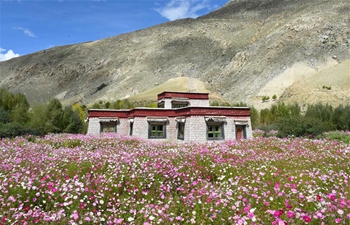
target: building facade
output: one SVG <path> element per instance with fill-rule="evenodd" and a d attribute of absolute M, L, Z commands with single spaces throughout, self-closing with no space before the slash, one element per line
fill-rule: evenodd
<path fill-rule="evenodd" d="M 186 142 L 194 141 L 195 142 L 220 141 L 242 139 L 252 139 L 252 132 L 250 116 L 250 109 L 245 107 L 214 107 L 209 106 L 209 93 L 163 92 L 158 95 L 158 108 L 147 108 L 141 107 L 128 110 L 90 109 L 88 113 L 89 126 L 88 127 L 88 134 L 98 134 L 106 132 L 115 132 L 120 134 L 140 137 L 144 139 L 159 141 Z"/>

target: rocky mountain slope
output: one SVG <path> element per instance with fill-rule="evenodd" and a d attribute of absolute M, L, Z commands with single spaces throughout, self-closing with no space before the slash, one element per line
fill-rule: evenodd
<path fill-rule="evenodd" d="M 43 102 L 55 96 L 67 104 L 78 102 L 82 104 L 91 104 L 97 101 L 113 101 L 128 97 L 140 99 L 155 99 L 158 92 L 165 90 L 209 91 L 211 97 L 232 102 L 245 102 L 258 108 L 269 107 L 274 101 L 261 102 L 262 97 L 276 95 L 277 101 L 306 103 L 325 102 L 336 105 L 350 103 L 350 5 L 348 0 L 231 0 L 224 7 L 196 19 L 184 19 L 162 24 L 142 30 L 96 41 L 74 45 L 57 47 L 5 61 L 0 63 L 0 87 L 26 94 L 31 103 Z"/>

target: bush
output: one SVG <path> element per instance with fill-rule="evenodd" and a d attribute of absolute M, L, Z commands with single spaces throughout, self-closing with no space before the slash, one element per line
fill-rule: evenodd
<path fill-rule="evenodd" d="M 335 108 L 333 116 L 332 121 L 335 125 L 338 130 L 350 130 L 350 105 L 345 106 L 341 105 L 336 108 Z"/>
<path fill-rule="evenodd" d="M 1 108 L 0 109 L 0 125 L 1 123 L 4 124 L 9 123 L 10 121 L 10 115 L 11 115 L 10 111 L 7 111 Z"/>
<path fill-rule="evenodd" d="M 302 136 L 307 137 L 315 137 L 327 131 L 334 130 L 335 128 L 333 124 L 327 121 L 322 121 L 321 119 L 315 118 L 307 118 L 299 116 L 295 116 L 289 118 L 281 119 L 277 124 L 278 129 L 278 133 L 277 136 L 282 138 L 285 137 L 289 136 L 302 137 Z"/>
<path fill-rule="evenodd" d="M 12 138 L 17 136 L 28 135 L 41 135 L 40 131 L 36 129 L 32 128 L 29 128 L 19 124 L 20 123 L 12 122 L 14 123 L 9 123 L 1 125 L 0 126 L 0 139 L 3 138 Z"/>

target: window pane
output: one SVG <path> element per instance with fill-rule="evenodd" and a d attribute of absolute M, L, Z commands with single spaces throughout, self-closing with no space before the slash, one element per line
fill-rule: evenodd
<path fill-rule="evenodd" d="M 115 132 L 115 130 L 116 124 L 113 122 L 103 122 L 105 123 L 101 123 L 101 131 L 104 132 Z"/>
<path fill-rule="evenodd" d="M 150 129 L 149 138 L 165 138 L 165 124 L 152 124 L 154 125 L 150 125 Z"/>
<path fill-rule="evenodd" d="M 182 123 L 178 123 L 178 139 L 182 139 L 183 141 L 184 137 L 184 130 L 185 124 L 181 122 Z"/>
<path fill-rule="evenodd" d="M 222 124 L 210 124 L 206 125 L 208 126 L 207 128 L 208 130 L 207 135 L 208 139 L 223 139 Z"/>

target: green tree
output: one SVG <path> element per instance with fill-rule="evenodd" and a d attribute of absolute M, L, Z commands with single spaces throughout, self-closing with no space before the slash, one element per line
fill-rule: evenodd
<path fill-rule="evenodd" d="M 315 118 L 317 118 L 321 120 L 321 121 L 328 122 L 332 121 L 333 112 L 333 108 L 331 105 L 327 104 L 325 105 L 321 103 L 319 103 L 315 105 L 308 105 L 306 113 L 305 112 L 305 117 L 310 119 Z"/>
<path fill-rule="evenodd" d="M 101 108 L 100 104 L 96 103 L 94 103 L 91 108 L 94 109 L 100 109 Z"/>
<path fill-rule="evenodd" d="M 49 118 L 49 122 L 51 126 L 52 130 L 49 132 L 57 133 L 62 132 L 63 128 L 62 120 L 63 114 L 63 112 L 62 105 L 58 99 L 54 98 L 50 100 L 47 106 L 47 117 Z"/>
<path fill-rule="evenodd" d="M 30 127 L 34 127 L 43 135 L 53 131 L 55 129 L 52 127 L 52 123 L 51 125 L 49 115 L 47 112 L 47 105 L 45 104 L 40 104 L 33 107 L 30 113 Z"/>
<path fill-rule="evenodd" d="M 78 111 L 75 111 L 71 108 L 73 107 L 65 107 L 64 111 L 63 112 L 62 125 L 63 123 L 63 132 L 68 133 L 81 133 L 83 129 L 83 123 L 79 115 Z"/>
<path fill-rule="evenodd" d="M 0 124 L 6 124 L 10 122 L 10 115 L 11 115 L 10 111 L 7 111 L 2 108 L 0 108 Z"/>
<path fill-rule="evenodd" d="M 259 112 L 256 108 L 252 107 L 250 109 L 250 115 L 251 119 L 252 129 L 254 129 L 258 127 L 260 118 L 259 117 Z"/>
<path fill-rule="evenodd" d="M 272 114 L 270 110 L 271 109 L 262 109 L 260 112 L 260 123 L 263 125 L 267 125 L 272 123 Z"/>
<path fill-rule="evenodd" d="M 335 125 L 338 130 L 350 130 L 350 105 L 345 106 L 341 105 L 338 106 L 338 107 L 334 109 L 334 114 L 332 120 L 333 124 Z"/>
<path fill-rule="evenodd" d="M 303 136 L 308 137 L 315 137 L 323 133 L 324 132 L 332 130 L 332 124 L 329 122 L 325 122 L 318 118 L 306 118 L 302 116 L 295 116 L 291 117 L 282 119 L 277 123 L 278 133 L 278 137 L 283 137 L 292 136 L 299 137 Z"/>

